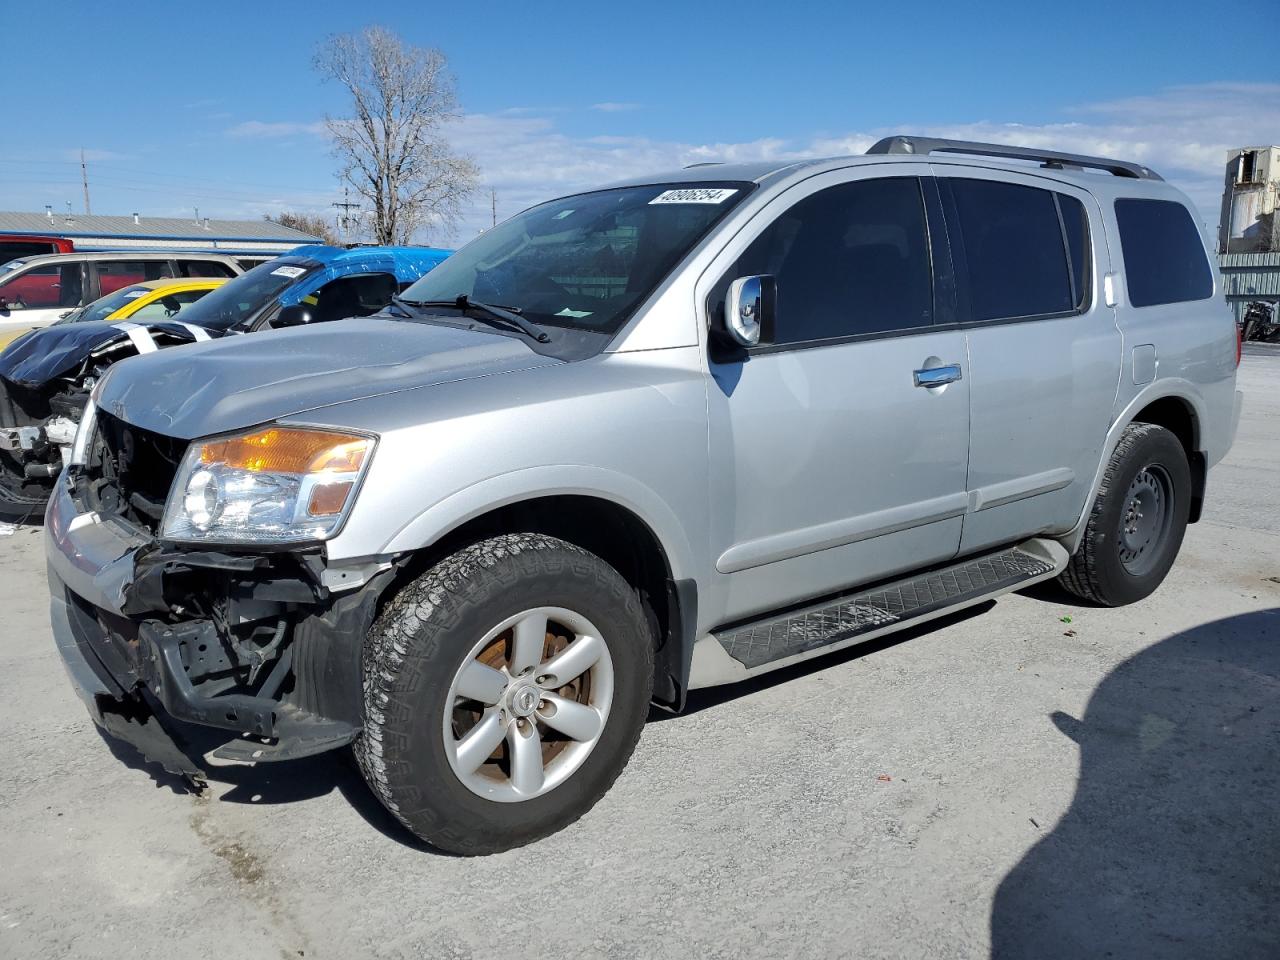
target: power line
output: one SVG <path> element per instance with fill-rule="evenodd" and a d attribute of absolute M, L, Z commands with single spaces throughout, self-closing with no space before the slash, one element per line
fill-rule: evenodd
<path fill-rule="evenodd" d="M 191 176 L 179 173 L 145 170 L 99 162 L 95 168 L 97 174 L 106 173 L 130 174 L 176 181 L 181 184 L 240 185 L 268 190 L 296 188 L 296 183 L 264 183 L 244 180 L 239 178 L 222 178 Z M 71 166 L 78 165 L 80 161 L 47 161 L 19 160 L 0 158 L 0 164 L 13 165 L 30 168 L 34 171 L 42 171 L 52 164 Z"/>
<path fill-rule="evenodd" d="M 296 199 L 290 200 L 287 195 L 265 196 L 261 193 L 226 191 L 212 191 L 180 185 L 141 184 L 134 181 L 123 181 L 109 177 L 95 176 L 95 182 L 100 186 L 105 185 L 115 190 L 154 195 L 163 194 L 188 198 L 222 200 L 241 203 L 270 204 L 284 202 L 302 202 Z M 7 181 L 6 186 L 20 185 L 38 187 L 82 185 L 80 178 L 60 177 L 44 177 L 37 179 Z M 314 191 L 299 191 L 305 193 L 323 194 L 329 191 L 317 187 Z"/>

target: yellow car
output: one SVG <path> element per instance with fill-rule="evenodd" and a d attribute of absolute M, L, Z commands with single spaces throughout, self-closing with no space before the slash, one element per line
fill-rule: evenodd
<path fill-rule="evenodd" d="M 139 282 L 119 289 L 58 319 L 54 324 L 65 324 L 83 322 L 113 322 L 126 320 L 142 323 L 173 318 L 185 307 L 226 282 L 226 278 L 179 278 Z M 0 350 L 27 332 L 29 328 L 3 332 L 0 336 Z"/>

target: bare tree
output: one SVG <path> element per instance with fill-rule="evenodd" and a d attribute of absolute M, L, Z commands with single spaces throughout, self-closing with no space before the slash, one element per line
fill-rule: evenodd
<path fill-rule="evenodd" d="M 341 177 L 366 200 L 372 212 L 371 225 L 376 243 L 408 243 L 418 231 L 451 232 L 460 217 L 462 205 L 475 187 L 479 171 L 471 158 L 453 152 L 443 129 L 458 118 L 454 84 L 445 56 L 438 50 L 408 45 L 387 29 L 372 25 L 356 34 L 331 35 L 317 50 L 313 64 L 324 79 L 340 81 L 350 92 L 353 117 L 326 117 L 335 155 L 342 163 Z"/>
<path fill-rule="evenodd" d="M 333 226 L 321 215 L 287 211 L 283 211 L 277 214 L 264 214 L 263 219 L 283 226 L 295 229 L 310 235 L 320 237 L 325 244 L 332 245 L 337 245 L 339 241 Z"/>

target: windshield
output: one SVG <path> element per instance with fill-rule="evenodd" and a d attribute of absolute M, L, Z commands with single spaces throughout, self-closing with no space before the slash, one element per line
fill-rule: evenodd
<path fill-rule="evenodd" d="M 410 286 L 401 296 L 408 302 L 452 301 L 462 294 L 476 301 L 520 309 L 523 316 L 540 324 L 613 334 L 698 240 L 751 190 L 751 183 L 665 184 L 612 189 L 563 198 L 530 209 L 481 235 Z"/>
<path fill-rule="evenodd" d="M 320 267 L 320 263 L 301 257 L 283 257 L 260 265 L 225 283 L 182 311 L 182 321 L 210 330 L 225 331 L 255 316 L 263 307 L 272 302 L 288 287 Z"/>
<path fill-rule="evenodd" d="M 118 309 L 150 292 L 148 288 L 135 285 L 122 288 L 85 306 L 73 311 L 55 322 L 57 324 L 103 321 Z"/>

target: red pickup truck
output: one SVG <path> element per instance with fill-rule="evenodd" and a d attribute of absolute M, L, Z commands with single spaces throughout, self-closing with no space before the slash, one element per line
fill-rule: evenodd
<path fill-rule="evenodd" d="M 0 234 L 0 265 L 13 259 L 45 254 L 67 253 L 74 251 L 74 242 L 68 238 L 15 234 Z"/>

